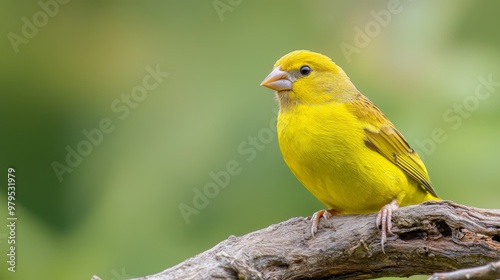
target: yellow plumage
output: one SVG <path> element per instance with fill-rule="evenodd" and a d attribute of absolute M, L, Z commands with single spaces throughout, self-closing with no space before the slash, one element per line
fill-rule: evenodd
<path fill-rule="evenodd" d="M 280 107 L 278 119 L 278 136 L 280 148 L 285 161 L 298 180 L 317 198 L 329 208 L 332 214 L 356 213 L 358 214 L 376 212 L 391 204 L 402 206 L 420 203 L 427 200 L 435 200 L 439 199 L 431 184 L 424 164 L 393 125 L 376 106 L 357 90 L 343 70 L 327 57 L 318 53 L 306 51 L 293 51 L 277 61 L 271 74 L 264 80 L 263 85 L 275 90 Z"/>

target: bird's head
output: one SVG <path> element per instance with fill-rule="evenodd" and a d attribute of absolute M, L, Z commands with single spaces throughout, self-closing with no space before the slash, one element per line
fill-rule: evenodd
<path fill-rule="evenodd" d="M 288 53 L 276 62 L 272 71 L 264 80 L 261 85 L 276 91 L 276 94 L 280 104 L 280 108 L 284 109 L 301 104 L 310 104 L 308 105 L 322 104 L 333 101 L 342 102 L 351 98 L 357 90 L 342 69 L 338 66 L 328 57 L 318 53 L 303 50 L 299 50 Z"/>

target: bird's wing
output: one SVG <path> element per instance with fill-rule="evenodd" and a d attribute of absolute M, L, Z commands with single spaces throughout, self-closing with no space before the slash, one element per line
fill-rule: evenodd
<path fill-rule="evenodd" d="M 416 181 L 428 192 L 437 197 L 438 197 L 431 183 L 425 167 L 422 161 L 418 155 L 410 146 L 406 141 L 403 136 L 385 116 L 376 105 L 364 96 L 360 94 L 355 99 L 348 103 L 351 111 L 362 121 L 368 125 L 365 128 L 366 137 L 365 142 L 366 146 L 382 155 L 404 171 L 409 176 Z"/>

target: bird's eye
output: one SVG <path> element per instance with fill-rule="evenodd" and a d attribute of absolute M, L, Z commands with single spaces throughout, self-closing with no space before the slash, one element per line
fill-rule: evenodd
<path fill-rule="evenodd" d="M 309 66 L 305 65 L 303 66 L 299 69 L 299 71 L 302 76 L 306 76 L 310 74 L 312 70 L 311 69 Z"/>

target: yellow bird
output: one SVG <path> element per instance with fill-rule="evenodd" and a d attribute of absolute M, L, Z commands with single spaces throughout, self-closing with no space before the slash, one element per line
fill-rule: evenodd
<path fill-rule="evenodd" d="M 330 209 L 315 212 L 312 219 L 312 236 L 316 233 L 321 217 L 327 219 L 333 215 L 344 214 L 360 214 L 378 212 L 376 223 L 381 230 L 381 241 L 382 251 L 387 237 L 387 233 L 391 234 L 391 223 L 392 211 L 401 206 L 416 204 L 429 200 L 440 200 L 432 186 L 426 169 L 421 159 L 391 122 L 385 116 L 376 105 L 358 91 L 345 72 L 329 58 L 321 54 L 303 50 L 299 50 L 287 54 L 276 62 L 272 71 L 261 84 L 275 91 L 280 108 L 277 123 L 279 145 L 285 162 L 300 182 L 319 200 Z"/>

